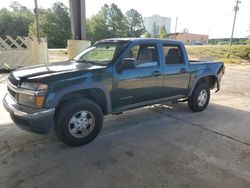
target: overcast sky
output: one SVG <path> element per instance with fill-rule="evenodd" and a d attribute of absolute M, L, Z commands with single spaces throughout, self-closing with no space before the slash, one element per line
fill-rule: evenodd
<path fill-rule="evenodd" d="M 87 8 L 86 13 L 87 17 L 96 14 L 100 9 L 102 5 L 106 3 L 108 4 L 115 3 L 124 13 L 131 8 L 138 10 L 143 16 L 150 16 L 154 14 L 157 14 L 161 16 L 171 17 L 171 31 L 174 31 L 176 17 L 178 17 L 178 24 L 177 31 L 180 32 L 186 27 L 190 33 L 208 34 L 210 38 L 223 38 L 221 37 L 230 38 L 234 13 L 233 12 L 233 8 L 235 4 L 235 0 L 155 0 L 151 1 L 147 0 L 86 0 L 86 6 Z M 247 31 L 250 26 L 250 0 L 241 0 L 240 9 L 237 16 L 235 32 L 234 37 L 245 37 L 250 33 Z M 47 8 L 51 7 L 56 0 L 37 0 L 40 7 Z M 34 0 L 16 0 L 17 2 L 30 8 L 34 8 Z M 0 8 L 4 7 L 8 8 L 10 3 L 14 0 L 1 0 Z M 59 0 L 63 3 L 68 6 L 68 0 Z"/>

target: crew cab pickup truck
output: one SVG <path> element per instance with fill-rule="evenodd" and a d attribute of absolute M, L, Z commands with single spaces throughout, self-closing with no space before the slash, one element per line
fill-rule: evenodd
<path fill-rule="evenodd" d="M 73 59 L 65 62 L 60 62 L 43 65 L 38 65 L 19 69 L 10 73 L 8 80 L 8 92 L 4 98 L 3 103 L 15 124 L 23 129 L 39 133 L 47 133 L 54 129 L 61 142 L 71 146 L 78 146 L 89 143 L 97 136 L 101 129 L 103 122 L 103 116 L 110 114 L 117 114 L 131 109 L 168 101 L 187 101 L 189 107 L 192 111 L 197 112 L 203 111 L 207 106 L 210 98 L 210 90 L 214 88 L 219 92 L 220 86 L 220 81 L 224 73 L 224 64 L 221 62 L 207 62 L 189 61 L 185 47 L 182 42 L 169 40 L 136 38 L 134 39 L 117 38 L 101 40 L 85 50 Z"/>

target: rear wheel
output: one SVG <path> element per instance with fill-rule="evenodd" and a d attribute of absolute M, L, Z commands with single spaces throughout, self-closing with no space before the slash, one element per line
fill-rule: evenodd
<path fill-rule="evenodd" d="M 92 141 L 99 133 L 101 129 L 103 122 L 103 115 L 102 111 L 98 105 L 92 101 L 84 98 L 85 99 L 72 100 L 68 101 L 59 107 L 60 108 L 56 115 L 56 120 L 55 129 L 57 136 L 61 139 L 64 144 L 71 146 L 80 146 L 88 143 Z"/>
<path fill-rule="evenodd" d="M 196 86 L 192 94 L 188 99 L 188 105 L 191 110 L 195 112 L 199 112 L 204 110 L 207 106 L 209 102 L 210 98 L 210 90 L 209 85 L 205 83 L 201 83 Z"/>

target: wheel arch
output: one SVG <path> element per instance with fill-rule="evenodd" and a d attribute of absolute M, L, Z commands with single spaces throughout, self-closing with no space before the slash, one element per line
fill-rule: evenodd
<path fill-rule="evenodd" d="M 97 88 L 97 86 L 93 84 L 91 87 L 84 87 L 84 88 L 77 86 L 73 86 L 68 88 L 64 88 L 63 90 L 57 92 L 57 96 L 56 94 L 51 101 L 51 106 L 57 109 L 59 108 L 61 104 L 72 99 L 79 98 L 79 99 L 84 98 L 86 98 L 93 101 L 94 102 L 98 105 L 99 105 L 102 110 L 104 115 L 109 114 L 111 111 L 111 104 L 110 95 L 107 89 L 99 86 Z"/>
<path fill-rule="evenodd" d="M 206 75 L 201 77 L 196 80 L 190 90 L 189 89 L 188 97 L 191 96 L 196 86 L 201 83 L 207 83 L 209 85 L 210 89 L 214 89 L 216 86 L 217 88 L 216 92 L 218 92 L 220 89 L 219 81 L 217 75 L 209 74 L 210 75 Z"/>

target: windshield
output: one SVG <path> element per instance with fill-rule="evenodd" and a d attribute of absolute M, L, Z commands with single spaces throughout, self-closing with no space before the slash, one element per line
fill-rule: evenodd
<path fill-rule="evenodd" d="M 126 46 L 128 42 L 127 41 L 124 41 L 120 42 L 112 42 L 98 43 L 95 45 L 85 50 L 73 59 L 79 62 L 96 64 L 101 65 L 107 65 L 114 59 L 123 51 Z"/>

